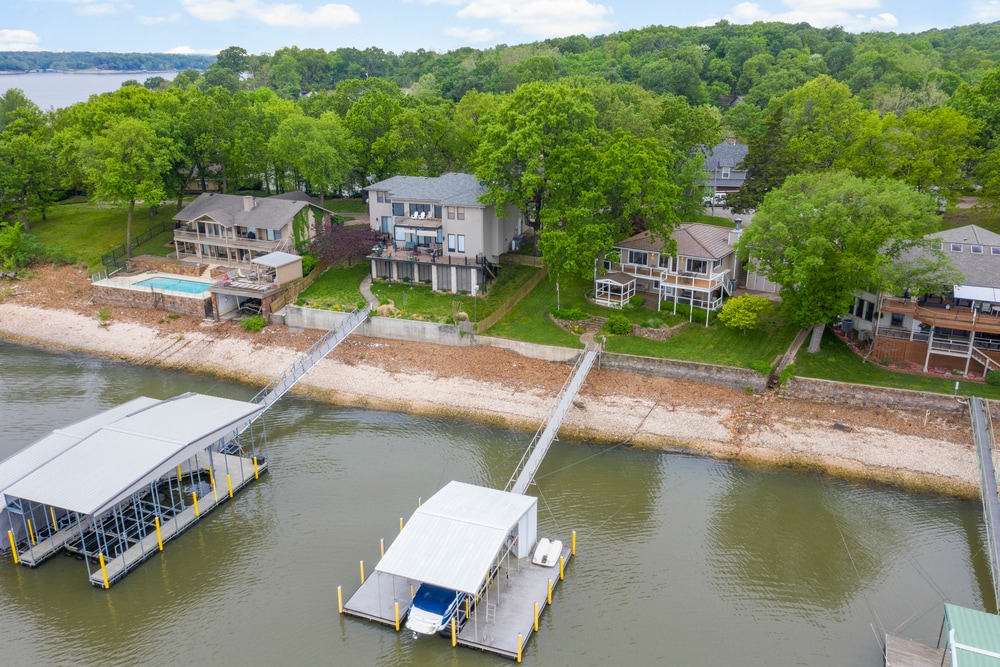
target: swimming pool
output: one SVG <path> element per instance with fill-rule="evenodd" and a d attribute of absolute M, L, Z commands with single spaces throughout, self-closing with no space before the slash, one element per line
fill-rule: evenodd
<path fill-rule="evenodd" d="M 208 291 L 211 283 L 168 277 L 159 276 L 134 283 L 132 287 L 141 287 L 194 294 L 201 294 Z"/>

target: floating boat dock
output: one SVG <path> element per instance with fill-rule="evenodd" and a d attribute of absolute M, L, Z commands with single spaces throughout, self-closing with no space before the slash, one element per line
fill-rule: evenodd
<path fill-rule="evenodd" d="M 1000 665 L 1000 616 L 951 604 L 944 604 L 944 622 L 942 634 L 946 643 L 945 649 L 935 648 L 891 635 L 887 636 L 885 659 L 885 667 L 941 667 L 946 664 L 952 667 L 995 667 Z"/>

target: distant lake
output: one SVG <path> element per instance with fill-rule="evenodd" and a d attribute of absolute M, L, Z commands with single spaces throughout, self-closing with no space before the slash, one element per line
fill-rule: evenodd
<path fill-rule="evenodd" d="M 155 75 L 171 81 L 177 75 L 176 71 L 162 72 L 101 73 L 93 72 L 54 72 L 15 74 L 0 74 L 0 93 L 12 88 L 20 89 L 43 110 L 65 107 L 88 99 L 90 95 L 114 91 L 118 89 L 124 81 L 132 79 L 141 83 Z"/>

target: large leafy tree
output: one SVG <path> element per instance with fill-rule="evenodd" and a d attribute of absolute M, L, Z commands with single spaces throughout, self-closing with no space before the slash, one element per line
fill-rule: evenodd
<path fill-rule="evenodd" d="M 112 124 L 103 132 L 81 147 L 81 158 L 83 162 L 83 171 L 91 199 L 95 201 L 127 206 L 126 245 L 127 254 L 131 258 L 131 232 L 134 208 L 137 202 L 158 203 L 164 196 L 164 174 L 170 167 L 174 150 L 172 142 L 168 139 L 158 136 L 151 124 L 136 118 L 122 118 Z"/>
<path fill-rule="evenodd" d="M 43 115 L 33 103 L 25 100 L 25 104 L 19 105 L 4 113 L 3 125 L 0 129 L 0 207 L 0 217 L 18 217 L 25 232 L 29 229 L 28 213 L 37 206 L 43 209 L 50 197 L 55 178 L 54 164 L 50 156 L 50 129 Z M 13 90 L 7 94 L 18 92 Z"/>
<path fill-rule="evenodd" d="M 353 157 L 349 150 L 349 137 L 336 113 L 331 111 L 324 114 L 318 119 L 301 115 L 292 115 L 282 121 L 270 142 L 270 149 L 278 161 L 292 165 L 312 187 L 319 191 L 321 204 L 325 206 L 325 195 L 328 190 L 341 187 L 347 182 L 353 163 Z"/>
<path fill-rule="evenodd" d="M 814 352 L 819 349 L 824 324 L 847 311 L 858 291 L 895 289 L 899 274 L 895 266 L 908 250 L 930 247 L 924 236 L 938 227 L 933 199 L 902 182 L 885 178 L 864 180 L 842 171 L 790 176 L 781 188 L 768 193 L 760 209 L 738 243 L 738 253 L 742 260 L 780 286 L 782 312 L 799 326 L 814 328 L 808 351 Z M 910 275 L 909 280 L 919 280 L 919 275 Z"/>

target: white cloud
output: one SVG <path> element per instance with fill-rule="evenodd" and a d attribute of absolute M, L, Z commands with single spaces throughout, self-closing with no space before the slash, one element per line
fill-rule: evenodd
<path fill-rule="evenodd" d="M 181 18 L 179 13 L 174 12 L 166 16 L 143 16 L 141 15 L 136 17 L 138 22 L 144 25 L 150 26 L 157 25 L 161 25 L 178 21 Z"/>
<path fill-rule="evenodd" d="M 303 28 L 314 27 L 332 28 L 355 24 L 360 21 L 360 16 L 353 8 L 342 4 L 324 4 L 305 10 L 301 4 L 279 3 L 267 3 L 256 0 L 181 0 L 181 4 L 188 13 L 197 18 L 207 21 L 226 21 L 241 18 L 253 19 L 271 26 Z"/>
<path fill-rule="evenodd" d="M 485 19 L 497 20 L 501 23 L 514 26 L 527 34 L 539 37 L 556 37 L 582 33 L 591 34 L 607 29 L 612 25 L 609 19 L 612 9 L 603 5 L 591 3 L 587 0 L 473 0 L 456 14 L 462 18 Z"/>
<path fill-rule="evenodd" d="M 972 3 L 971 12 L 971 22 L 975 22 L 986 23 L 1000 20 L 1000 0 L 977 0 Z"/>
<path fill-rule="evenodd" d="M 486 43 L 491 42 L 500 36 L 501 32 L 488 29 L 476 29 L 460 27 L 450 27 L 444 29 L 443 33 L 449 36 L 458 38 L 466 42 L 473 43 Z"/>
<path fill-rule="evenodd" d="M 56 0 L 54 1 L 77 6 L 76 7 L 75 13 L 82 16 L 104 16 L 118 14 L 132 9 L 133 5 L 128 0 L 104 0 L 99 2 L 95 0 Z"/>
<path fill-rule="evenodd" d="M 13 29 L 0 29 L 0 51 L 33 51 L 40 50 L 40 38 L 31 31 L 27 30 Z"/>
<path fill-rule="evenodd" d="M 817 27 L 827 27 L 837 25 L 851 32 L 859 32 L 873 30 L 890 30 L 898 26 L 898 19 L 889 12 L 870 13 L 864 10 L 878 10 L 881 5 L 880 0 L 784 0 L 783 4 L 788 7 L 788 11 L 777 13 L 770 12 L 755 2 L 743 2 L 735 6 L 725 18 L 734 23 L 751 23 L 757 21 L 767 21 L 791 23 L 805 22 Z"/>

